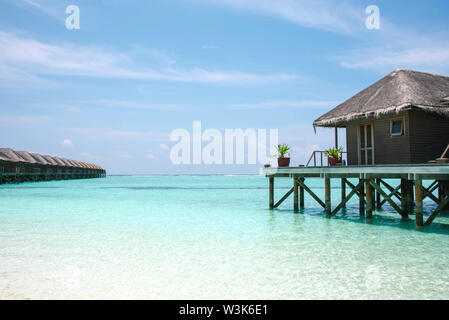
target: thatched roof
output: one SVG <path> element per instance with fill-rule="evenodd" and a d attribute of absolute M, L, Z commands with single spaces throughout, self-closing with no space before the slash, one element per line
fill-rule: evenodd
<path fill-rule="evenodd" d="M 35 159 L 37 163 L 44 165 L 49 165 L 52 163 L 50 163 L 44 158 L 43 157 L 43 156 L 37 153 L 30 153 L 31 156 Z"/>
<path fill-rule="evenodd" d="M 76 160 L 72 160 L 72 161 L 75 165 L 75 167 L 82 168 L 83 167 L 80 162 Z"/>
<path fill-rule="evenodd" d="M 56 161 L 60 163 L 62 163 L 63 166 L 69 166 L 70 168 L 71 164 L 67 162 L 62 158 L 58 157 L 53 157 L 55 160 Z"/>
<path fill-rule="evenodd" d="M 444 115 L 449 117 L 449 106 L 441 103 L 449 94 L 449 77 L 401 69 L 397 69 L 385 77 L 338 106 L 314 121 L 314 126 L 333 126 L 345 127 L 347 122 L 355 119 L 373 117 L 378 117 L 381 115 L 391 113 L 397 113 L 404 109 L 415 108 Z"/>
<path fill-rule="evenodd" d="M 79 161 L 63 158 L 46 155 L 42 155 L 37 153 L 30 153 L 26 151 L 15 151 L 9 148 L 0 148 L 0 161 L 9 162 L 18 162 L 30 164 L 35 164 L 55 166 L 73 167 L 82 168 L 86 168 L 99 170 L 103 170 L 101 167 L 95 164 Z"/>
<path fill-rule="evenodd" d="M 16 162 L 26 162 L 26 160 L 24 159 L 19 155 L 15 153 L 12 149 L 8 148 L 0 148 L 0 159 L 5 161 Z"/>
<path fill-rule="evenodd" d="M 69 159 L 63 158 L 62 157 L 63 161 L 64 161 L 70 165 L 72 167 L 78 167 L 78 166 L 75 162 L 75 161 Z"/>
<path fill-rule="evenodd" d="M 54 158 L 48 155 L 42 155 L 43 158 L 52 165 L 53 165 L 57 166 L 59 164 L 53 159 Z"/>
<path fill-rule="evenodd" d="M 32 156 L 29 152 L 25 151 L 14 151 L 15 154 L 19 156 L 23 159 L 27 161 L 25 162 L 32 163 L 37 163 L 37 162 Z"/>

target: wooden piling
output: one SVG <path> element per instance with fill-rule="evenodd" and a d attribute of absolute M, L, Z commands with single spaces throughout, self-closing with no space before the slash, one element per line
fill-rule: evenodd
<path fill-rule="evenodd" d="M 401 179 L 401 211 L 402 211 L 401 215 L 404 217 L 408 216 L 409 202 L 410 202 L 409 199 L 408 195 L 409 195 L 408 189 L 409 187 L 409 183 L 407 179 Z"/>
<path fill-rule="evenodd" d="M 377 190 L 375 193 L 376 208 L 379 209 L 381 208 L 381 204 L 382 198 L 381 200 L 381 195 Z M 376 179 L 376 183 L 379 185 L 381 185 L 381 179 L 377 178 L 379 179 Z"/>
<path fill-rule="evenodd" d="M 342 178 L 341 181 L 341 201 L 343 201 L 346 197 L 346 178 Z M 343 208 L 347 207 L 346 206 L 346 203 L 344 203 Z"/>
<path fill-rule="evenodd" d="M 416 201 L 415 214 L 416 226 L 418 227 L 422 227 L 423 225 L 423 197 L 422 184 L 422 180 L 421 178 L 417 178 L 416 180 L 415 178 L 415 203 Z"/>
<path fill-rule="evenodd" d="M 299 212 L 298 197 L 298 183 L 295 177 L 294 179 L 294 212 L 297 213 Z"/>
<path fill-rule="evenodd" d="M 270 177 L 269 180 L 269 208 L 272 209 L 274 208 L 274 177 Z"/>
<path fill-rule="evenodd" d="M 305 208 L 304 197 L 304 190 L 303 186 L 300 186 L 299 189 L 299 194 L 300 208 L 303 209 Z M 304 177 L 303 179 L 302 177 L 301 180 L 304 184 L 305 180 Z"/>
<path fill-rule="evenodd" d="M 408 180 L 408 189 L 407 191 L 409 204 L 408 205 L 408 211 L 411 212 L 413 211 L 414 205 L 414 184 L 412 180 Z"/>
<path fill-rule="evenodd" d="M 373 204 L 373 189 L 370 183 L 370 180 L 367 180 L 366 183 L 366 217 L 367 219 L 371 219 L 372 218 Z"/>
<path fill-rule="evenodd" d="M 325 177 L 325 208 L 326 216 L 330 218 L 331 216 L 331 184 L 330 179 L 329 177 Z"/>
<path fill-rule="evenodd" d="M 363 183 L 360 184 L 359 195 L 359 208 L 360 216 L 364 216 L 365 214 L 365 189 Z M 359 179 L 359 183 L 362 182 L 362 179 Z"/>
<path fill-rule="evenodd" d="M 442 201 L 445 197 L 449 196 L 449 180 L 446 180 L 442 182 Z M 448 211 L 449 211 L 449 204 L 448 204 L 441 210 Z"/>

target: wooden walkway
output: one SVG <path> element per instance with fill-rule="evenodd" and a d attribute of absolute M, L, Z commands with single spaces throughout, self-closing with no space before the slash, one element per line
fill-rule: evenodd
<path fill-rule="evenodd" d="M 10 184 L 28 182 L 48 181 L 55 180 L 60 180 L 83 179 L 101 178 L 106 176 L 106 172 L 96 171 L 98 172 L 68 173 L 0 173 L 0 184 Z"/>
<path fill-rule="evenodd" d="M 359 212 L 368 219 L 372 218 L 373 209 L 379 209 L 388 202 L 403 218 L 407 218 L 414 210 L 417 227 L 429 226 L 442 210 L 449 210 L 449 164 L 424 164 L 422 165 L 390 165 L 356 166 L 310 167 L 267 168 L 263 169 L 265 176 L 269 178 L 269 206 L 271 210 L 278 207 L 293 193 L 294 211 L 298 213 L 300 208 L 304 210 L 304 196 L 307 192 L 324 210 L 329 219 L 345 207 L 348 201 L 356 195 L 359 199 Z M 293 186 L 280 200 L 275 203 L 274 198 L 275 178 L 287 178 L 293 178 Z M 320 178 L 324 180 L 325 193 L 323 200 L 306 185 L 307 178 Z M 341 188 L 341 200 L 332 210 L 331 199 L 331 179 L 339 179 Z M 423 201 L 426 197 L 436 202 L 436 207 L 425 222 L 423 216 Z M 401 183 L 397 186 L 391 186 L 385 179 L 399 179 Z M 431 185 L 427 188 L 423 186 L 423 180 L 432 180 Z M 355 186 L 347 178 L 354 178 L 359 179 Z M 395 200 L 399 200 L 400 204 L 396 204 Z M 436 197 L 433 192 L 439 192 Z"/>

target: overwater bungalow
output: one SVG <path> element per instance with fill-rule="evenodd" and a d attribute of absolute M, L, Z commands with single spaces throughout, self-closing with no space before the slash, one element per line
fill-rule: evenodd
<path fill-rule="evenodd" d="M 320 117 L 312 123 L 317 127 L 327 127 L 346 128 L 347 164 L 352 165 L 397 164 L 413 164 L 424 163 L 439 158 L 449 143 L 449 100 L 447 96 L 449 92 L 449 77 L 413 71 L 398 69 Z"/>
<path fill-rule="evenodd" d="M 315 120 L 313 126 L 335 128 L 335 140 L 338 147 L 338 128 L 346 128 L 347 165 L 333 166 L 324 166 L 322 161 L 318 168 L 315 161 L 313 167 L 309 166 L 310 162 L 304 167 L 296 168 L 264 168 L 265 175 L 270 178 L 269 199 L 270 208 L 278 208 L 292 193 L 294 196 L 294 212 L 304 207 L 304 191 L 310 194 L 325 211 L 328 217 L 332 217 L 340 211 L 353 196 L 358 196 L 360 213 L 371 219 L 374 206 L 380 208 L 388 202 L 404 219 L 414 212 L 417 226 L 429 225 L 442 210 L 449 210 L 449 77 L 427 73 L 397 69 L 388 75 Z M 293 188 L 277 202 L 274 202 L 274 177 L 293 177 Z M 307 178 L 324 178 L 325 195 L 323 200 L 304 183 Z M 333 208 L 331 204 L 331 179 L 341 179 L 341 201 Z M 423 223 L 423 200 L 427 198 L 433 200 L 437 206 Z M 400 179 L 400 183 L 396 188 L 387 183 L 384 179 Z M 424 187 L 423 180 L 432 180 L 430 187 Z M 359 179 L 356 185 L 349 182 L 348 178 Z M 352 190 L 346 195 L 346 187 Z M 394 200 L 400 200 L 399 205 Z"/>
<path fill-rule="evenodd" d="M 53 169 L 51 163 L 50 163 L 39 154 L 37 153 L 30 153 L 30 154 L 35 161 L 41 166 L 41 172 L 44 173 L 53 173 Z"/>
<path fill-rule="evenodd" d="M 46 155 L 41 155 L 37 153 L 30 153 L 26 151 L 15 151 L 9 148 L 0 148 L 0 184 L 5 183 L 14 183 L 47 180 L 72 179 L 97 178 L 106 176 L 106 171 L 98 165 L 57 157 Z"/>
<path fill-rule="evenodd" d="M 40 173 L 42 170 L 42 168 L 40 164 L 33 158 L 31 154 L 26 151 L 14 151 L 14 153 L 18 155 L 23 159 L 25 160 L 27 164 L 25 167 L 25 172 L 28 173 Z"/>

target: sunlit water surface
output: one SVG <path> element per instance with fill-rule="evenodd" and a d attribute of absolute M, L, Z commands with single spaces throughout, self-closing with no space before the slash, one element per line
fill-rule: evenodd
<path fill-rule="evenodd" d="M 369 223 L 359 216 L 356 199 L 350 200 L 347 211 L 327 220 L 319 206 L 311 197 L 306 197 L 306 211 L 293 214 L 293 202 L 291 197 L 277 211 L 268 210 L 267 180 L 260 176 L 145 176 L 124 177 L 114 176 L 103 179 L 59 181 L 0 186 L 0 298 L 39 299 L 142 299 L 404 299 L 449 299 L 449 216 L 438 217 L 433 225 L 423 232 L 416 232 L 412 214 L 409 221 L 404 221 L 387 205 L 382 212 L 375 212 L 373 221 Z M 276 200 L 291 188 L 291 179 L 278 179 L 276 183 Z M 318 195 L 324 194 L 322 179 L 307 181 Z M 339 183 L 336 179 L 332 190 L 333 206 L 340 198 Z M 425 206 L 427 213 L 436 205 L 426 201 Z"/>

